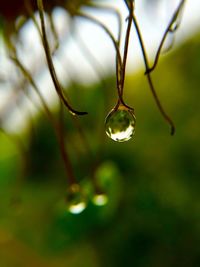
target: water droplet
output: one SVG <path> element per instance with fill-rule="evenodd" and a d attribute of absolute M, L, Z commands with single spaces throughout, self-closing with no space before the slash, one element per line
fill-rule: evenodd
<path fill-rule="evenodd" d="M 86 203 L 86 199 L 81 190 L 80 186 L 78 184 L 74 184 L 70 186 L 68 190 L 66 199 L 67 201 L 67 209 L 70 213 L 75 214 L 79 214 L 85 209 L 87 204 Z"/>
<path fill-rule="evenodd" d="M 95 205 L 99 206 L 103 206 L 107 204 L 108 200 L 108 196 L 104 193 L 95 193 L 95 195 L 94 195 L 92 200 Z"/>
<path fill-rule="evenodd" d="M 175 21 L 174 21 L 171 26 L 169 30 L 171 32 L 175 32 L 179 26 L 179 22 Z"/>
<path fill-rule="evenodd" d="M 136 118 L 132 110 L 129 109 L 124 106 L 120 105 L 117 110 L 115 109 L 111 110 L 111 111 L 106 118 L 105 125 L 106 133 L 111 139 L 115 141 L 120 142 L 128 141 L 134 135 L 135 131 Z"/>
<path fill-rule="evenodd" d="M 175 39 L 175 33 L 173 32 L 168 32 L 168 33 L 165 40 L 164 44 L 161 51 L 162 54 L 167 53 L 173 46 Z"/>
<path fill-rule="evenodd" d="M 169 28 L 170 32 L 175 32 L 179 27 L 180 26 L 183 14 L 184 4 L 182 4 L 179 8 L 179 10 L 175 17 L 174 16 L 173 23 L 171 25 L 170 30 Z"/>
<path fill-rule="evenodd" d="M 163 53 L 168 52 L 172 47 L 174 43 L 175 39 L 175 34 L 181 23 L 183 12 L 184 6 L 184 2 L 180 3 L 179 9 L 175 15 L 173 19 L 172 23 L 170 27 L 167 35 L 166 38 L 163 48 L 161 51 Z"/>

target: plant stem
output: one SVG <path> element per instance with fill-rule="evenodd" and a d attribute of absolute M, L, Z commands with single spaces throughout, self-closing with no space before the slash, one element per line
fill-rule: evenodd
<path fill-rule="evenodd" d="M 51 56 L 50 48 L 49 45 L 46 32 L 44 18 L 44 14 L 43 1 L 41 0 L 37 0 L 37 2 L 39 13 L 41 25 L 42 33 L 42 37 L 45 53 L 48 66 L 53 82 L 58 95 L 70 112 L 74 115 L 84 115 L 88 113 L 86 112 L 81 112 L 76 110 L 72 108 L 68 101 L 65 97 L 63 93 L 63 91 L 57 77 L 53 62 Z"/>
<path fill-rule="evenodd" d="M 185 3 L 185 0 L 182 0 L 179 4 L 169 23 L 165 31 L 161 41 L 158 49 L 156 55 L 154 62 L 152 67 L 147 70 L 146 75 L 148 71 L 149 72 L 152 72 L 156 67 L 158 63 L 161 52 L 163 46 L 167 36 L 170 31 L 171 33 L 171 28 L 173 24 L 174 24 L 182 9 Z M 177 27 L 174 29 L 177 30 Z"/>
<path fill-rule="evenodd" d="M 150 89 L 153 95 L 154 99 L 161 114 L 167 123 L 170 125 L 171 129 L 171 135 L 174 135 L 175 131 L 175 126 L 173 122 L 166 112 L 165 111 L 157 95 L 150 73 L 148 73 L 149 67 L 148 58 L 147 56 L 145 47 L 138 23 L 134 13 L 133 12 L 132 17 L 133 23 L 135 27 L 136 31 L 139 41 L 142 52 L 143 57 L 146 70 L 147 79 L 149 84 Z M 125 2 L 128 8 L 129 8 L 129 6 L 126 0 L 125 1 Z"/>

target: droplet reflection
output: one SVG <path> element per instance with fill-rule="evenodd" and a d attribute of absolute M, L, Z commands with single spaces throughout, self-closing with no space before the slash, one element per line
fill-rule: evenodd
<path fill-rule="evenodd" d="M 75 214 L 80 214 L 86 207 L 86 203 L 84 202 L 80 202 L 78 203 L 69 205 L 68 209 L 70 213 Z"/>
<path fill-rule="evenodd" d="M 97 206 L 103 206 L 107 204 L 108 200 L 108 198 L 106 194 L 104 193 L 96 193 L 93 197 L 92 202 L 93 200 L 93 203 Z"/>
<path fill-rule="evenodd" d="M 67 202 L 67 209 L 70 213 L 75 214 L 81 214 L 79 213 L 83 212 L 87 205 L 86 202 L 86 200 L 83 194 L 79 185 L 78 184 L 74 184 L 69 187 L 66 198 Z"/>
<path fill-rule="evenodd" d="M 135 132 L 135 129 L 136 119 L 134 114 L 133 111 L 123 106 L 119 106 L 117 110 L 111 110 L 111 111 L 106 118 L 105 124 L 106 134 L 113 140 L 119 142 L 123 142 L 127 141 L 132 138 Z"/>

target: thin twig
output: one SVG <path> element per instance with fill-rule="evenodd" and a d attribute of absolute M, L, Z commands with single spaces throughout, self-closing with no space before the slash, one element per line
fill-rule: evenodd
<path fill-rule="evenodd" d="M 84 14 L 80 12 L 79 11 L 76 15 L 80 17 L 84 18 L 90 21 L 91 21 L 103 29 L 110 38 L 113 44 L 116 51 L 117 56 L 117 60 L 116 64 L 117 68 L 116 73 L 117 71 L 117 76 L 118 78 L 119 71 L 122 67 L 122 60 L 121 56 L 118 42 L 113 35 L 109 29 L 101 22 L 97 19 L 87 14 Z M 124 103 L 123 99 L 121 97 L 121 89 L 118 82 L 117 83 L 117 85 L 118 95 L 121 103 Z M 118 79 L 116 80 L 118 81 Z"/>
<path fill-rule="evenodd" d="M 56 135 L 59 145 L 61 153 L 65 168 L 66 172 L 68 176 L 69 183 L 72 184 L 76 183 L 76 180 L 73 171 L 72 166 L 70 161 L 69 156 L 65 148 L 63 130 L 62 132 L 62 127 L 58 125 L 57 124 L 54 119 L 50 110 L 47 105 L 45 100 L 40 91 L 34 80 L 28 70 L 23 65 L 16 56 L 12 56 L 11 58 L 16 65 L 21 71 L 23 74 L 28 80 L 33 87 L 38 96 L 39 97 L 44 108 L 48 118 L 53 127 L 55 131 Z"/>
<path fill-rule="evenodd" d="M 46 58 L 48 66 L 53 82 L 58 95 L 70 112 L 74 115 L 84 115 L 88 113 L 86 112 L 81 112 L 74 109 L 71 106 L 64 96 L 62 88 L 58 80 L 54 66 L 51 56 L 50 49 L 47 37 L 45 25 L 44 16 L 44 12 L 43 1 L 41 0 L 37 0 L 37 2 L 39 13 L 41 25 L 42 33 L 42 37 Z"/>
<path fill-rule="evenodd" d="M 175 126 L 173 122 L 166 112 L 165 111 L 158 97 L 155 89 L 153 83 L 150 73 L 146 72 L 148 82 L 155 101 L 160 112 L 163 117 L 170 126 L 171 128 L 171 135 L 174 135 L 175 131 Z M 146 70 L 146 71 L 149 70 L 149 66 L 148 59 L 146 52 L 145 46 L 143 40 L 137 20 L 133 12 L 132 17 L 133 21 L 136 31 L 139 41 L 142 52 L 143 57 Z M 128 8 L 129 8 L 129 6 L 126 0 L 125 1 L 125 2 Z"/>
<path fill-rule="evenodd" d="M 112 13 L 116 16 L 118 24 L 118 35 L 117 42 L 118 40 L 118 45 L 120 45 L 122 30 L 122 18 L 120 12 L 115 8 L 111 6 L 105 6 L 90 2 L 91 3 L 87 3 L 87 7 L 88 6 L 92 8 L 96 8 L 98 11 L 99 9 L 107 12 Z"/>
<path fill-rule="evenodd" d="M 23 74 L 28 80 L 36 92 L 39 97 L 46 112 L 48 116 L 52 121 L 52 118 L 53 120 L 52 115 L 42 95 L 38 87 L 32 77 L 30 73 L 29 72 L 16 56 L 11 56 L 10 58 L 21 71 Z"/>
<path fill-rule="evenodd" d="M 91 21 L 102 28 L 105 31 L 112 41 L 115 48 L 117 54 L 119 58 L 119 63 L 121 67 L 122 65 L 122 60 L 119 48 L 118 43 L 115 39 L 115 38 L 111 32 L 102 22 L 95 18 L 87 14 L 81 13 L 83 12 L 78 12 L 76 15 L 80 17 L 84 18 L 90 21 Z"/>
<path fill-rule="evenodd" d="M 64 120 L 62 104 L 61 99 L 60 102 L 60 110 L 59 115 L 60 113 L 59 123 L 57 129 L 58 132 L 57 132 L 59 140 L 60 148 L 62 157 L 64 161 L 65 165 L 66 172 L 68 173 L 69 186 L 77 183 L 72 166 L 72 164 L 71 164 L 67 150 L 65 147 L 64 129 Z"/>
<path fill-rule="evenodd" d="M 53 50 L 52 54 L 53 53 L 54 55 L 54 53 L 59 47 L 59 38 L 58 33 L 55 27 L 54 20 L 53 22 L 53 17 L 52 12 L 49 16 L 49 20 L 51 31 L 52 31 L 55 43 Z"/>
<path fill-rule="evenodd" d="M 175 23 L 177 19 L 180 14 L 181 10 L 182 10 L 186 0 L 182 0 L 179 4 L 169 23 L 165 31 L 161 41 L 158 49 L 156 55 L 154 62 L 152 67 L 147 70 L 146 73 L 148 72 L 152 72 L 156 67 L 158 63 L 161 52 L 162 49 L 167 36 L 171 31 L 172 33 L 171 27 L 172 29 L 173 24 Z M 177 31 L 178 25 L 177 25 L 173 31 L 173 33 L 176 29 Z"/>
<path fill-rule="evenodd" d="M 123 62 L 121 70 L 120 78 L 121 94 L 122 99 L 123 97 L 123 93 L 125 77 L 126 67 L 127 58 L 128 54 L 128 50 L 130 34 L 132 23 L 133 6 L 133 2 L 131 1 L 130 0 L 129 16 L 128 20 L 128 24 L 126 34 L 124 49 L 123 60 Z"/>

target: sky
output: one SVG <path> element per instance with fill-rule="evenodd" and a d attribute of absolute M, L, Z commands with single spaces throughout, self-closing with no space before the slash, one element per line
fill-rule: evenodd
<path fill-rule="evenodd" d="M 88 83 L 95 82 L 98 78 L 99 72 L 103 75 L 108 75 L 115 72 L 115 53 L 112 43 L 106 34 L 97 26 L 83 19 L 77 18 L 75 22 L 75 35 L 69 38 L 69 20 L 64 12 L 57 8 L 54 13 L 54 17 L 56 28 L 62 41 L 54 61 L 60 81 L 66 84 L 71 78 L 78 80 L 83 83 Z M 160 1 L 159 12 L 155 12 L 151 9 L 146 8 L 144 13 L 143 5 L 144 1 L 136 1 L 135 11 L 139 22 L 149 57 L 153 58 L 168 22 L 179 2 L 175 0 L 168 0 Z M 27 67 L 33 68 L 37 67 L 37 61 L 42 62 L 45 66 L 45 57 L 35 28 L 30 21 L 24 28 L 20 35 L 23 45 L 19 47 L 19 54 L 22 60 Z M 181 26 L 178 30 L 175 37 L 175 47 L 188 38 L 200 29 L 200 0 L 187 0 L 182 20 Z M 131 35 L 129 46 L 128 63 L 128 73 L 133 72 L 144 67 L 141 51 L 134 29 L 133 28 Z M 55 97 L 55 92 L 47 70 L 43 70 L 42 75 L 40 74 L 35 77 L 47 102 L 53 104 Z M 96 11 L 87 7 L 84 11 L 97 18 L 107 25 L 116 36 L 118 32 L 116 17 L 108 12 Z M 24 122 L 25 120 L 21 113 L 24 108 L 24 114 L 27 114 L 26 109 L 31 107 L 32 112 L 36 112 L 35 106 L 26 101 L 22 105 L 21 111 L 15 111 L 15 116 L 10 116 L 4 126 L 10 130 L 23 127 L 15 124 L 20 121 Z M 103 5 L 114 6 L 122 13 L 123 25 L 122 44 L 125 36 L 126 23 L 124 19 L 128 16 L 127 10 L 122 0 L 107 0 L 103 1 L 95 1 L 99 4 Z M 2 46 L 0 44 L 0 76 L 8 75 L 13 71 L 10 64 L 5 58 Z M 3 83 L 0 87 L 0 112 L 2 107 L 9 100 L 11 88 Z M 92 60 L 87 59 L 91 57 L 85 56 L 85 49 L 89 50 L 92 55 Z M 34 94 L 31 96 L 38 101 Z M 94 67 L 93 60 L 98 67 Z M 80 41 L 84 44 L 80 46 Z"/>

